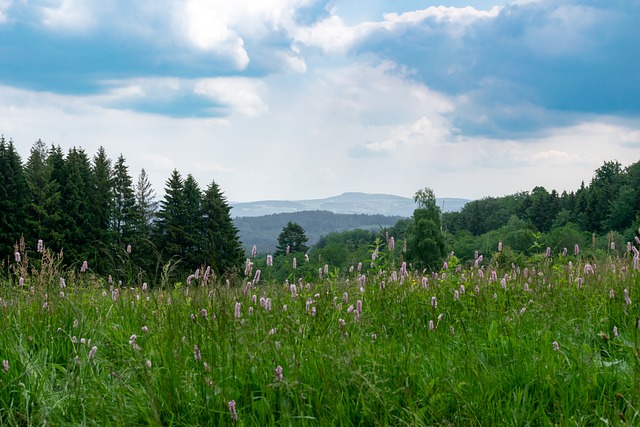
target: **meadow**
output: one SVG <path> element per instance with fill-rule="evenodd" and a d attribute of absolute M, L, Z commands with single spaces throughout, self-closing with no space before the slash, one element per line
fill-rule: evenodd
<path fill-rule="evenodd" d="M 244 275 L 217 279 L 205 267 L 179 280 L 171 279 L 169 265 L 160 283 L 146 284 L 133 275 L 122 283 L 92 274 L 90 265 L 69 269 L 61 267 L 61 259 L 47 251 L 17 254 L 0 272 L 0 425 L 292 425 L 531 426 L 640 425 L 640 372 L 638 340 L 638 298 L 640 287 L 637 253 L 627 252 L 595 258 L 558 254 L 540 255 L 525 266 L 503 265 L 500 251 L 464 264 L 453 256 L 436 272 L 415 271 L 401 261 L 401 254 L 382 248 L 371 261 L 340 275 L 328 265 L 312 277 L 298 278 L 292 264 L 290 278 L 284 283 L 269 278 L 269 266 L 250 259 Z"/>

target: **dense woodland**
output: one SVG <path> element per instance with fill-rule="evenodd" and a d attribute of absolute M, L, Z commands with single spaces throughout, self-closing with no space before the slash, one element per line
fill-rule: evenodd
<path fill-rule="evenodd" d="M 191 272 L 202 266 L 209 266 L 219 275 L 243 271 L 246 254 L 237 228 L 230 216 L 230 208 L 219 186 L 213 181 L 203 190 L 191 175 L 184 177 L 175 169 L 167 180 L 162 200 L 158 200 L 143 168 L 134 180 L 122 155 L 113 161 L 102 147 L 91 159 L 81 148 L 71 148 L 65 154 L 61 147 L 37 141 L 24 162 L 12 143 L 1 137 L 0 142 L 0 251 L 4 265 L 18 253 L 39 251 L 39 241 L 54 254 L 63 254 L 62 263 L 79 268 L 85 260 L 94 273 L 125 276 L 124 265 L 140 279 L 155 280 L 168 265 L 180 272 Z M 339 223 L 318 212 L 298 213 L 312 225 L 325 224 L 322 236 L 311 236 L 317 243 L 303 253 L 276 252 L 276 256 L 311 260 L 296 271 L 296 275 L 317 274 L 318 267 L 327 263 L 340 272 L 360 263 L 376 268 L 371 256 L 384 246 L 396 245 L 395 258 L 398 263 L 407 261 L 415 268 L 437 268 L 453 251 L 456 261 L 470 261 L 476 252 L 494 254 L 499 241 L 504 243 L 503 260 L 520 263 L 547 251 L 555 255 L 577 244 L 587 251 L 614 251 L 616 255 L 624 255 L 628 242 L 636 238 L 640 214 L 640 161 L 625 168 L 617 161 L 609 161 L 597 169 L 589 184 L 562 194 L 537 186 L 531 191 L 496 198 L 490 197 L 470 202 L 459 212 L 441 213 L 432 191 L 427 188 L 416 193 L 417 207 L 412 217 L 404 219 L 363 215 L 357 221 L 367 221 L 369 229 L 347 230 L 355 224 Z M 285 222 L 278 214 L 261 219 L 260 229 L 243 237 L 247 248 L 252 247 L 265 231 L 264 221 L 283 227 Z M 266 261 L 267 249 L 260 248 L 255 267 Z M 280 276 L 286 277 L 292 272 L 281 266 Z M 288 244 L 280 239 L 277 246 L 281 249 Z"/>
<path fill-rule="evenodd" d="M 122 154 L 114 162 L 101 147 L 91 160 L 84 150 L 73 147 L 65 154 L 59 145 L 48 147 L 40 140 L 34 144 L 24 164 L 13 143 L 1 137 L 0 142 L 0 250 L 4 266 L 17 253 L 41 251 L 43 246 L 55 254 L 62 254 L 62 262 L 68 266 L 80 266 L 86 261 L 92 271 L 100 275 L 132 276 L 132 271 L 140 280 L 157 278 L 165 266 L 169 264 L 182 271 L 193 271 L 202 265 L 210 266 L 218 275 L 234 271 L 244 260 L 244 251 L 230 216 L 230 208 L 219 186 L 213 180 L 204 191 L 190 174 L 185 178 L 175 169 L 166 182 L 164 199 L 158 201 L 144 169 L 140 171 L 135 184 Z M 117 271 L 125 266 L 129 271 Z"/>

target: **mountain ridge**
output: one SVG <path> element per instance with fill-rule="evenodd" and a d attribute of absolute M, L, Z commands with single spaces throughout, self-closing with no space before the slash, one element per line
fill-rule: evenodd
<path fill-rule="evenodd" d="M 416 207 L 415 202 L 410 198 L 395 195 L 376 193 L 346 192 L 339 195 L 320 199 L 292 200 L 265 200 L 249 202 L 230 202 L 232 217 L 252 217 L 283 213 L 289 213 L 305 211 L 323 210 L 338 214 L 365 214 L 372 215 L 376 214 L 392 216 L 410 217 Z M 436 198 L 437 205 L 445 212 L 459 211 L 465 204 L 472 200 L 459 198 Z"/>

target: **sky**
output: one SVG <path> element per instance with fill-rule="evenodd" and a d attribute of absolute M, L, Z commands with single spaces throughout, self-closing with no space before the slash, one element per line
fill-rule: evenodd
<path fill-rule="evenodd" d="M 174 168 L 184 176 L 191 173 L 204 189 L 215 180 L 230 201 L 320 199 L 347 192 L 384 193 L 410 197 L 421 188 L 430 187 L 438 197 L 482 198 L 532 190 L 535 186 L 572 191 L 591 180 L 594 170 L 614 159 L 627 166 L 640 160 L 640 2 L 624 0 L 323 0 L 137 0 L 0 0 L 0 133 L 13 140 L 24 161 L 36 139 L 68 149 L 81 146 L 91 158 L 102 145 L 112 160 L 123 154 L 134 182 L 144 167 L 159 197 Z"/>

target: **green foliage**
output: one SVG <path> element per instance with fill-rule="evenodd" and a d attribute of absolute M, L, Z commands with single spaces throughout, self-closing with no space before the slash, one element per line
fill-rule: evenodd
<path fill-rule="evenodd" d="M 282 230 L 278 237 L 278 246 L 277 244 L 275 255 L 287 255 L 291 253 L 298 253 L 305 254 L 309 249 L 307 245 L 308 239 L 303 228 L 299 224 L 290 221 Z"/>

